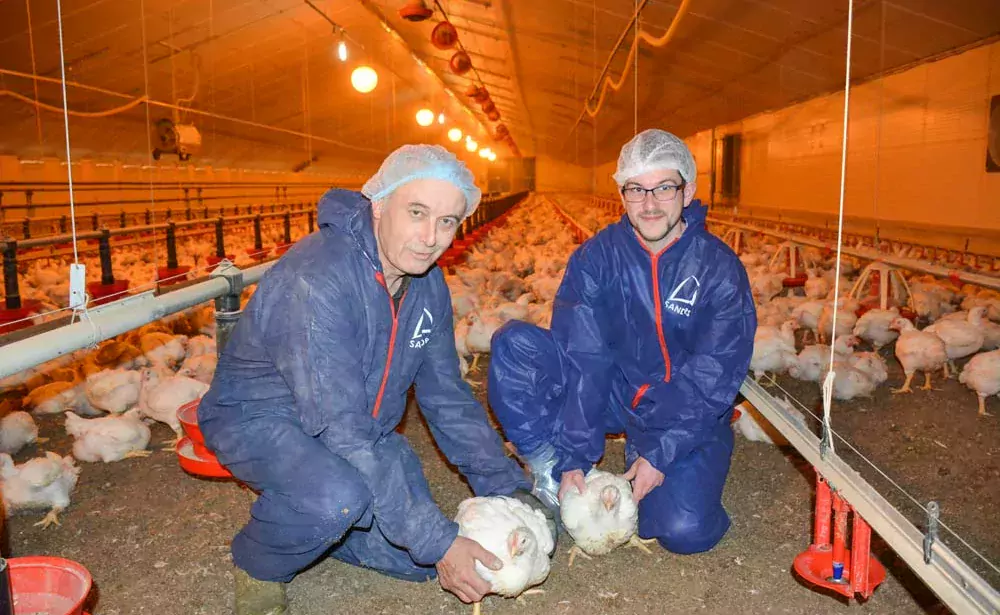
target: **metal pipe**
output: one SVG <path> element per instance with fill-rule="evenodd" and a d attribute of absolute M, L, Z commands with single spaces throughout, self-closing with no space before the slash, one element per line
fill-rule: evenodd
<path fill-rule="evenodd" d="M 87 317 L 73 324 L 40 334 L 3 346 L 4 352 L 0 353 L 0 379 L 91 345 L 111 338 L 169 315 L 195 306 L 220 296 L 230 291 L 230 283 L 224 278 L 219 277 L 155 296 L 152 291 L 132 296 L 116 302 L 90 309 Z M 255 284 L 272 265 L 273 261 L 252 267 L 242 272 L 245 285 Z"/>
<path fill-rule="evenodd" d="M 946 277 L 956 279 L 962 282 L 993 289 L 1000 290 L 1000 278 L 979 274 L 950 269 L 918 260 L 881 254 L 876 251 L 859 250 L 845 246 L 841 246 L 841 253 L 872 261 L 880 261 L 900 268 L 919 271 L 940 277 Z M 763 234 L 790 241 L 823 249 L 835 249 L 828 243 L 803 236 L 775 231 L 744 223 L 728 221 L 710 215 L 707 221 Z"/>

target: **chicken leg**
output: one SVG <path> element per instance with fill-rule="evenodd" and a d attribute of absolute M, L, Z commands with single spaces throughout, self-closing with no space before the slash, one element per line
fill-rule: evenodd
<path fill-rule="evenodd" d="M 921 390 L 933 390 L 931 383 L 931 375 L 929 371 L 925 371 L 925 384 L 921 386 Z"/>
<path fill-rule="evenodd" d="M 482 602 L 478 601 L 473 603 L 473 615 L 481 615 L 481 603 Z"/>
<path fill-rule="evenodd" d="M 593 558 L 587 554 L 575 544 L 569 551 L 569 558 L 568 567 L 572 567 L 574 559 L 578 555 L 588 560 L 592 560 Z"/>
<path fill-rule="evenodd" d="M 63 509 L 59 507 L 53 507 L 43 518 L 42 520 L 34 524 L 35 527 L 39 526 L 47 530 L 51 525 L 61 526 L 58 517 L 58 513 L 62 512 Z"/>
<path fill-rule="evenodd" d="M 139 450 L 133 450 L 129 451 L 124 455 L 123 459 L 138 458 L 144 458 L 149 457 L 152 453 L 152 451 L 145 449 Z"/>
<path fill-rule="evenodd" d="M 171 440 L 166 440 L 161 443 L 168 446 L 161 449 L 162 451 L 173 452 L 177 452 L 177 448 L 180 442 L 183 438 L 183 434 L 177 433 L 175 438 Z"/>
<path fill-rule="evenodd" d="M 625 546 L 636 548 L 648 554 L 652 555 L 652 551 L 645 545 L 656 543 L 657 539 L 656 538 L 642 539 L 637 534 L 633 534 Z"/>
<path fill-rule="evenodd" d="M 908 374 L 907 373 L 905 381 L 902 387 L 898 389 L 891 389 L 891 394 L 912 393 L 912 389 L 910 388 L 910 384 L 913 378 L 914 373 L 912 372 Z"/>
<path fill-rule="evenodd" d="M 978 416 L 993 416 L 985 410 L 985 397 L 980 395 L 978 398 L 979 407 Z"/>
<path fill-rule="evenodd" d="M 473 361 L 469 369 L 469 372 L 473 372 L 477 370 L 478 363 L 480 355 L 479 353 L 474 353 L 473 358 L 474 356 Z"/>
<path fill-rule="evenodd" d="M 526 590 L 516 597 L 515 601 L 522 605 L 527 605 L 527 600 L 525 596 L 545 593 L 545 590 L 537 588 L 534 588 Z"/>

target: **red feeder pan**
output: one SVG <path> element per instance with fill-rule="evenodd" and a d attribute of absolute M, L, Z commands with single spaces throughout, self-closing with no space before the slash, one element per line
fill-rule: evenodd
<path fill-rule="evenodd" d="M 226 259 L 231 262 L 235 262 L 235 255 L 227 254 L 224 258 L 216 256 L 208 256 L 207 259 L 208 267 L 209 271 L 214 270 L 222 260 Z"/>
<path fill-rule="evenodd" d="M 191 439 L 195 454 L 200 457 L 213 457 L 213 454 L 206 448 L 204 438 L 197 423 L 197 411 L 201 398 L 181 405 L 176 414 L 186 435 Z"/>
<path fill-rule="evenodd" d="M 851 540 L 851 549 L 847 549 L 848 514 L 852 511 L 850 505 L 837 494 L 832 493 L 828 483 L 817 473 L 817 488 L 814 527 L 814 541 L 806 550 L 795 558 L 793 565 L 796 572 L 808 583 L 836 592 L 850 599 L 859 594 L 864 598 L 869 598 L 886 576 L 885 568 L 870 555 L 871 528 L 854 510 Z M 833 535 L 831 544 L 831 509 L 833 513 Z"/>
<path fill-rule="evenodd" d="M 15 604 L 15 615 L 42 613 L 46 615 L 84 615 L 83 606 L 92 586 L 92 576 L 81 564 L 58 557 L 32 556 L 8 559 L 12 594 Z"/>
<path fill-rule="evenodd" d="M 15 309 L 0 309 L 0 335 L 33 326 L 34 322 L 25 319 L 32 315 L 37 313 L 40 307 L 40 302 L 36 300 L 22 300 L 22 307 Z"/>
<path fill-rule="evenodd" d="M 231 478 L 232 474 L 212 455 L 204 456 L 200 456 L 195 453 L 193 441 L 188 437 L 181 438 L 177 446 L 177 453 L 180 465 L 186 471 L 197 476 L 216 478 Z"/>
<path fill-rule="evenodd" d="M 270 247 L 264 246 L 259 250 L 255 247 L 250 247 L 246 249 L 246 254 L 251 258 L 257 260 L 263 260 L 267 258 L 270 251 Z"/>
<path fill-rule="evenodd" d="M 171 284 L 176 284 L 186 280 L 186 274 L 191 270 L 191 266 L 180 266 L 176 268 L 163 267 L 157 268 L 157 281 L 165 281 Z"/>
<path fill-rule="evenodd" d="M 276 255 L 280 256 L 286 253 L 292 246 L 289 244 L 290 245 L 285 245 L 277 246 L 275 249 Z"/>
<path fill-rule="evenodd" d="M 87 291 L 91 298 L 92 305 L 101 305 L 122 299 L 126 296 L 130 284 L 130 280 L 117 280 L 111 284 L 91 283 L 87 285 Z"/>
<path fill-rule="evenodd" d="M 801 275 L 796 277 L 788 277 L 783 279 L 782 283 L 784 288 L 793 288 L 804 287 L 808 279 L 808 275 Z"/>

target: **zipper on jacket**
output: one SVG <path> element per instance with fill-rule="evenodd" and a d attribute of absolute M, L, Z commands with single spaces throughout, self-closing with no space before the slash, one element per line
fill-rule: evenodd
<path fill-rule="evenodd" d="M 384 276 L 381 272 L 376 272 L 376 278 L 386 291 L 392 316 L 392 323 L 388 350 L 386 364 L 382 379 L 372 413 L 373 418 L 377 418 L 378 416 L 384 392 L 387 382 L 393 358 L 394 349 L 398 326 L 398 313 L 395 306 L 392 295 L 387 286 Z M 399 304 L 400 312 L 407 294 L 405 290 Z"/>
<path fill-rule="evenodd" d="M 664 382 L 669 382 L 671 375 L 671 363 L 667 347 L 663 330 L 663 321 L 661 300 L 658 271 L 658 260 L 661 255 L 675 243 L 679 238 L 675 239 L 655 254 L 649 249 L 638 235 L 636 231 L 638 241 L 643 248 L 650 254 L 651 260 L 651 270 L 653 286 L 652 295 L 653 293 L 655 320 L 659 343 L 665 366 Z"/>

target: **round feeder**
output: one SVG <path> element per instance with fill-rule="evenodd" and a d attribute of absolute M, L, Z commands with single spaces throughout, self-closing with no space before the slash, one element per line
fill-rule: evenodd
<path fill-rule="evenodd" d="M 184 404 L 178 409 L 177 414 L 178 419 L 187 437 L 191 439 L 195 455 L 204 458 L 215 456 L 206 447 L 204 438 L 198 425 L 197 418 L 197 412 L 201 399 L 198 399 Z"/>
<path fill-rule="evenodd" d="M 106 285 L 98 282 L 87 284 L 87 291 L 91 298 L 92 305 L 101 305 L 118 300 L 126 296 L 130 284 L 130 280 L 117 280 L 112 283 Z"/>
<path fill-rule="evenodd" d="M 180 465 L 186 471 L 197 476 L 217 478 L 231 478 L 232 474 L 212 455 L 202 456 L 196 454 L 191 438 L 183 436 L 177 444 L 177 453 Z"/>
<path fill-rule="evenodd" d="M 15 604 L 15 615 L 25 615 L 37 613 L 48 615 L 84 615 L 83 606 L 92 586 L 92 576 L 81 564 L 63 558 L 42 556 L 8 558 L 12 594 Z"/>
<path fill-rule="evenodd" d="M 858 301 L 860 306 L 857 311 L 859 316 L 871 309 L 877 308 L 885 310 L 894 307 L 898 308 L 901 316 L 912 320 L 916 315 L 913 309 L 910 289 L 907 281 L 899 270 L 885 263 L 876 261 L 866 267 L 852 287 L 848 296 Z"/>

